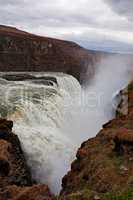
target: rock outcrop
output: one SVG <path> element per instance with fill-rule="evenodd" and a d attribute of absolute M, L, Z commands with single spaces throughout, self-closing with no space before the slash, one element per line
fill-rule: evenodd
<path fill-rule="evenodd" d="M 18 137 L 13 133 L 12 132 L 13 123 L 12 121 L 8 121 L 4 119 L 0 119 L 0 200 L 51 200 L 52 196 L 47 186 L 42 184 L 43 185 L 36 185 L 34 181 L 32 180 L 30 172 L 25 160 Z"/>
<path fill-rule="evenodd" d="M 30 187 L 20 187 L 13 185 L 14 186 L 10 186 L 6 188 L 5 189 L 4 191 L 0 191 L 0 200 L 52 200 L 52 197 L 47 186 L 45 185 L 34 185 Z"/>
<path fill-rule="evenodd" d="M 43 71 L 64 72 L 72 75 L 79 80 L 86 71 L 89 65 L 90 66 L 89 71 L 90 77 L 94 70 L 94 65 L 104 56 L 109 54 L 86 50 L 75 43 L 66 41 L 37 36 L 23 31 L 18 30 L 18 29 L 1 25 L 0 28 L 0 71 Z"/>
<path fill-rule="evenodd" d="M 17 74 L 13 73 L 15 74 L 5 74 L 1 75 L 2 78 L 9 81 L 28 81 L 26 80 L 30 81 L 29 80 L 33 82 L 31 83 L 36 83 L 41 84 L 54 86 L 52 85 L 58 85 L 57 79 L 55 77 L 49 76 L 43 76 L 37 77 L 29 74 L 23 73 L 19 74 L 15 73 Z"/>
<path fill-rule="evenodd" d="M 74 199 L 83 199 L 87 200 L 104 199 L 106 195 L 111 193 L 112 195 L 125 194 L 129 189 L 132 189 L 132 192 L 130 192 L 130 198 L 121 196 L 120 200 L 123 199 L 127 200 L 133 198 L 133 82 L 132 84 L 131 82 L 125 95 L 129 94 L 128 95 L 128 115 L 117 115 L 117 118 L 104 125 L 103 124 L 103 128 L 98 135 L 94 138 L 90 139 L 82 144 L 77 154 L 77 159 L 73 162 L 71 166 L 71 170 L 63 179 L 61 195 L 64 199 L 69 199 L 70 197 Z M 113 200 L 118 198 L 112 197 L 106 199 L 110 199 Z"/>

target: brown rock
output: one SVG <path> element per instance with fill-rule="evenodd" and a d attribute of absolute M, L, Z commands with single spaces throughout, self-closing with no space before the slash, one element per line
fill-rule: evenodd
<path fill-rule="evenodd" d="M 9 153 L 12 147 L 11 144 L 4 140 L 0 140 L 0 175 L 1 177 L 6 176 L 8 176 L 10 171 L 10 155 Z"/>
<path fill-rule="evenodd" d="M 4 119 L 0 119 L 0 188 L 3 188 L 9 185 L 13 184 L 20 185 L 24 186 L 25 184 L 27 186 L 32 184 L 32 181 L 31 176 L 24 157 L 19 140 L 17 136 L 13 133 L 12 134 L 12 129 L 13 125 L 12 121 L 7 121 Z"/>
<path fill-rule="evenodd" d="M 92 195 L 93 193 L 100 198 L 105 194 L 110 192 L 116 193 L 126 191 L 133 186 L 133 164 L 132 160 L 133 150 L 133 83 L 131 83 L 128 88 L 128 112 L 126 116 L 119 115 L 117 118 L 104 125 L 103 128 L 98 135 L 94 138 L 87 141 L 83 143 L 78 151 L 77 155 L 77 159 L 72 163 L 71 171 L 63 178 L 61 195 L 66 197 L 70 195 L 75 192 L 81 193 L 85 195 L 84 191 L 88 191 L 90 195 L 89 200 L 92 200 Z"/>
<path fill-rule="evenodd" d="M 70 74 L 77 78 L 79 81 L 85 73 L 89 66 L 88 74 L 91 77 L 94 72 L 94 66 L 103 57 L 111 54 L 88 50 L 85 49 L 73 42 L 66 41 L 48 38 L 46 37 L 42 37 L 25 32 L 12 27 L 4 26 L 0 26 L 0 71 L 43 71 L 64 72 Z"/>
<path fill-rule="evenodd" d="M 12 121 L 8 121 L 4 119 L 0 119 L 0 200 L 51 200 L 52 197 L 48 188 L 46 185 L 33 185 L 33 181 L 31 177 L 29 169 L 27 166 L 21 147 L 18 137 L 13 133 L 12 134 L 12 129 L 13 125 Z"/>
<path fill-rule="evenodd" d="M 14 185 L 12 186 L 6 187 L 4 191 L 0 192 L 0 200 L 51 200 L 52 198 L 52 197 L 48 188 L 46 185 L 34 185 L 30 187 L 18 187 Z"/>

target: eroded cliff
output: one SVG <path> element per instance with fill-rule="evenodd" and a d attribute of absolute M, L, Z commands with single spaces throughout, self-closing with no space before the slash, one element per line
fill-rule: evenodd
<path fill-rule="evenodd" d="M 90 139 L 82 144 L 77 153 L 77 159 L 72 163 L 71 167 L 71 171 L 63 178 L 63 182 L 62 184 L 63 188 L 61 194 L 63 199 L 74 199 L 95 200 L 106 199 L 112 200 L 117 199 L 122 200 L 122 199 L 126 200 L 133 199 L 133 83 L 131 83 L 126 91 L 124 91 L 124 95 L 128 95 L 128 114 L 124 115 L 120 114 L 120 110 L 118 111 L 117 118 L 104 125 L 102 130 L 98 134 L 95 138 Z M 119 108 L 123 109 L 120 103 Z"/>
<path fill-rule="evenodd" d="M 90 77 L 93 72 L 93 67 L 100 58 L 107 54 L 94 51 L 90 51 L 83 48 L 76 44 L 76 43 L 60 40 L 37 36 L 17 29 L 12 27 L 2 26 L 1 24 L 0 29 L 0 71 L 43 71 L 64 72 L 70 74 L 74 76 L 79 79 L 82 74 L 84 74 L 90 64 Z"/>
<path fill-rule="evenodd" d="M 24 155 L 22 151 L 20 143 L 18 137 L 13 133 L 12 132 L 13 122 L 11 121 L 7 121 L 4 119 L 0 119 L 0 200 L 50 200 L 52 197 L 49 190 L 47 186 L 43 184 L 38 185 L 34 184 L 36 183 L 32 180 L 29 168 L 27 166 Z"/>

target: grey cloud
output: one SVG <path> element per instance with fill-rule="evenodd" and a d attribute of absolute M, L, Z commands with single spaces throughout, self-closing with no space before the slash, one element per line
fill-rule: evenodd
<path fill-rule="evenodd" d="M 133 1 L 131 0 L 105 0 L 105 2 L 109 4 L 115 12 L 126 17 L 130 20 L 133 20 Z"/>
<path fill-rule="evenodd" d="M 56 6 L 56 2 L 59 2 L 59 0 L 54 1 L 52 0 L 45 0 L 45 2 L 40 0 L 41 1 L 36 2 L 36 0 L 25 1 L 13 0 L 8 0 L 6 1 L 0 0 L 0 4 L 2 5 L 0 8 L 0 23 L 7 24 L 20 25 L 22 24 L 27 26 L 27 25 L 35 27 L 40 26 L 44 26 L 42 25 L 49 27 L 53 26 L 54 27 L 65 27 L 67 28 L 72 26 L 73 27 L 79 27 L 79 28 L 84 26 L 89 27 L 95 27 L 100 28 L 101 26 L 106 27 L 109 29 L 117 29 L 115 28 L 124 29 L 133 29 L 133 25 L 125 24 L 116 23 L 116 21 L 112 22 L 112 24 L 110 23 L 106 23 L 102 25 L 97 22 L 97 18 L 100 16 L 91 17 L 88 13 L 90 11 L 86 8 L 89 8 L 89 4 L 86 3 L 83 10 L 78 7 L 73 10 L 69 9 L 69 3 L 67 8 L 62 6 Z M 13 1 L 14 3 L 11 2 Z M 77 3 L 78 5 L 78 0 Z"/>
<path fill-rule="evenodd" d="M 21 5 L 25 2 L 22 0 L 23 1 L 19 0 L 0 0 L 0 5 L 4 6 L 4 5 L 8 6 L 6 5 Z"/>
<path fill-rule="evenodd" d="M 0 23 L 17 24 L 31 24 L 35 27 L 38 25 L 51 26 L 55 27 L 81 26 L 79 27 L 85 26 L 98 27 L 102 26 L 106 27 L 110 29 L 114 28 L 115 29 L 116 27 L 122 29 L 133 29 L 133 26 L 128 24 L 119 24 L 119 21 L 117 24 L 113 23 L 106 23 L 102 25 L 97 22 L 97 18 L 100 16 L 93 16 L 89 15 L 89 4 L 86 0 L 84 4 L 79 0 L 75 1 L 75 8 L 71 10 L 71 1 L 69 0 L 64 2 L 67 2 L 67 4 L 63 6 L 61 3 L 63 1 L 57 0 L 37 0 L 39 1 L 33 0 L 0 0 Z M 114 4 L 114 0 L 105 0 L 113 6 Z M 119 5 L 120 0 L 115 1 L 115 5 Z"/>
<path fill-rule="evenodd" d="M 75 8 L 75 12 L 71 12 L 69 9 L 56 6 L 53 5 L 57 5 L 55 1 L 50 1 L 55 3 L 49 3 L 51 2 L 47 0 L 43 1 L 37 2 L 35 0 L 27 1 L 8 0 L 6 1 L 0 0 L 0 4 L 2 5 L 0 8 L 0 16 L 1 14 L 0 21 L 2 23 L 7 23 L 7 22 L 11 24 L 15 22 L 18 23 L 32 23 L 34 27 L 38 24 L 52 26 L 50 25 L 57 26 L 66 26 L 66 27 L 71 24 L 74 26 L 78 26 L 79 25 L 81 26 L 86 24 L 90 25 L 94 25 L 96 24 L 96 20 L 87 15 L 89 14 L 84 12 L 79 14 L 77 10 Z"/>
<path fill-rule="evenodd" d="M 116 12 L 120 14 L 124 13 L 127 17 L 127 8 L 130 4 L 124 4 L 125 1 L 130 3 L 130 0 L 121 1 L 119 0 L 93 0 L 97 2 L 102 2 L 99 5 L 98 9 L 101 9 L 100 12 L 96 11 L 95 10 L 90 0 L 72 0 L 74 1 L 68 0 L 37 0 L 39 1 L 33 0 L 0 0 L 0 24 L 4 24 L 11 25 L 30 31 L 34 33 L 45 35 L 59 38 L 63 34 L 64 34 L 63 38 L 76 41 L 83 44 L 83 45 L 89 41 L 92 41 L 89 43 L 98 43 L 100 47 L 103 44 L 104 36 L 101 43 L 98 42 L 102 40 L 97 35 L 97 31 L 98 29 L 110 31 L 111 30 L 126 31 L 133 32 L 133 25 L 131 21 L 119 21 L 119 19 L 113 18 L 111 20 L 110 16 L 106 18 L 103 17 L 105 20 L 102 20 L 102 15 L 106 14 L 102 11 L 101 13 L 103 4 L 108 5 L 105 2 L 109 4 Z M 89 32 L 81 34 L 81 37 L 76 33 L 69 34 L 75 29 L 77 33 L 83 32 L 83 28 L 94 28 L 95 32 L 91 33 Z M 106 41 L 106 43 L 111 45 L 112 41 Z M 101 20 L 99 21 L 100 16 Z"/>

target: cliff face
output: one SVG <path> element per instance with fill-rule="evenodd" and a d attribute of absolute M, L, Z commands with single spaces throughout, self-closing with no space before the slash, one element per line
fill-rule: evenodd
<path fill-rule="evenodd" d="M 63 188 L 61 194 L 63 198 L 70 199 L 68 198 L 89 200 L 112 199 L 110 200 L 118 199 L 123 200 L 121 199 L 129 200 L 127 199 L 133 199 L 133 83 L 131 83 L 125 95 L 128 95 L 128 114 L 124 115 L 118 114 L 117 118 L 104 125 L 103 124 L 103 128 L 98 135 L 94 138 L 87 141 L 83 143 L 78 151 L 77 155 L 77 159 L 72 163 L 71 167 L 71 171 L 63 178 L 63 182 L 62 184 Z M 112 193 L 112 197 L 106 198 L 107 193 Z M 119 107 L 123 106 L 121 103 Z M 130 188 L 132 191 L 128 192 Z M 130 198 L 128 196 L 130 193 Z"/>
<path fill-rule="evenodd" d="M 99 59 L 100 59 L 107 54 L 94 51 L 89 51 L 81 47 L 75 43 L 61 40 L 53 39 L 45 37 L 41 37 L 22 31 L 18 30 L 15 28 L 4 26 L 0 26 L 0 71 L 45 71 L 64 72 L 72 75 L 79 79 L 82 74 L 84 74 L 89 64 L 90 67 L 90 77 L 93 72 L 94 68 L 93 67 Z"/>
<path fill-rule="evenodd" d="M 35 185 L 35 183 L 32 179 L 24 157 L 18 137 L 14 134 L 12 132 L 13 122 L 11 121 L 7 121 L 4 119 L 0 119 L 0 200 L 50 200 L 52 197 L 47 186 L 42 184 L 43 185 Z"/>

